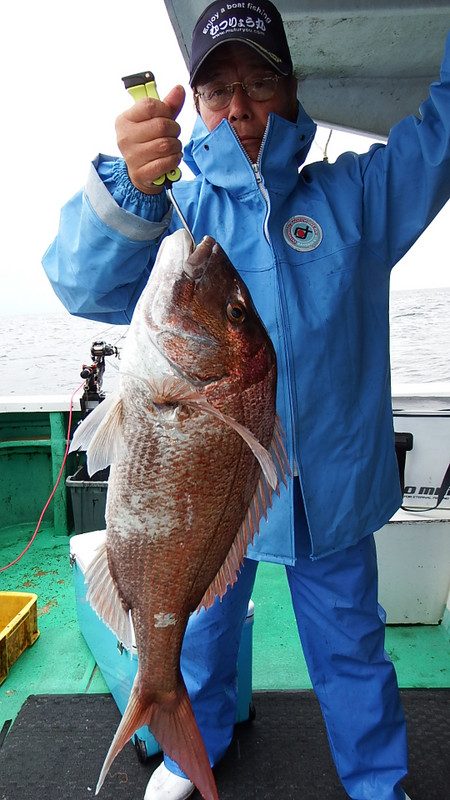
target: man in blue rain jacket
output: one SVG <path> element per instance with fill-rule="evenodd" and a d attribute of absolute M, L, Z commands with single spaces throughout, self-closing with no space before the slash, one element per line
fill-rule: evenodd
<path fill-rule="evenodd" d="M 184 157 L 196 178 L 174 185 L 174 195 L 197 243 L 208 233 L 216 238 L 244 279 L 275 346 L 278 362 L 278 410 L 286 430 L 288 453 L 295 477 L 281 493 L 249 552 L 238 581 L 221 602 L 191 619 L 183 647 L 182 670 L 212 765 L 223 755 L 231 739 L 236 710 L 236 663 L 240 634 L 259 559 L 285 563 L 305 659 L 323 712 L 335 765 L 348 796 L 356 800 L 404 800 L 400 783 L 406 772 L 406 735 L 394 670 L 384 651 L 384 627 L 377 601 L 377 571 L 373 532 L 386 523 L 401 503 L 391 411 L 388 304 L 390 272 L 444 205 L 450 194 L 450 47 L 448 42 L 440 80 L 432 85 L 418 117 L 408 117 L 392 129 L 387 145 L 376 144 L 364 156 L 346 152 L 334 164 L 316 163 L 301 168 L 315 135 L 315 125 L 296 101 L 296 83 L 281 18 L 273 5 L 265 0 L 249 11 L 240 27 L 233 27 L 222 3 L 212 3 L 200 17 L 193 36 L 191 76 L 199 117 Z M 72 314 L 111 323 L 128 323 L 152 268 L 161 239 L 182 224 L 153 180 L 180 162 L 179 128 L 175 120 L 184 98 L 178 86 L 162 102 L 143 99 L 117 121 L 118 140 L 124 159 L 99 156 L 92 166 L 86 188 L 63 207 L 59 234 L 45 255 L 44 266 L 58 296 Z M 195 788 L 167 756 L 146 787 L 146 800 L 184 800 Z"/>

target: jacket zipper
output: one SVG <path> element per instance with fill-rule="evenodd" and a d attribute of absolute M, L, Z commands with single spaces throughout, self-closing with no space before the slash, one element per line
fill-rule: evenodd
<path fill-rule="evenodd" d="M 270 213 L 270 199 L 259 168 L 260 159 L 266 138 L 267 138 L 267 125 L 263 136 L 258 154 L 256 163 L 252 163 L 237 134 L 232 125 L 230 126 L 240 148 L 251 165 L 259 190 L 260 190 L 266 205 L 266 213 L 263 228 L 264 235 L 269 245 L 271 246 L 270 237 L 268 229 L 268 220 Z"/>
<path fill-rule="evenodd" d="M 260 170 L 260 165 L 262 153 L 267 137 L 269 124 L 267 122 L 256 161 L 252 166 L 258 186 L 266 203 L 267 210 L 264 222 L 263 229 L 266 240 L 271 245 L 268 227 L 268 223 L 270 212 L 270 200 L 269 195 L 264 183 Z"/>
<path fill-rule="evenodd" d="M 256 163 L 251 163 L 256 182 L 266 204 L 266 214 L 263 226 L 264 235 L 273 252 L 271 240 L 268 228 L 268 224 L 270 213 L 270 199 L 260 169 L 260 161 L 267 134 L 267 126 L 266 128 L 257 158 Z M 292 421 L 294 472 L 298 477 L 300 484 L 302 496 L 303 496 L 303 489 L 297 454 L 294 406 L 294 400 L 292 394 L 292 389 L 291 382 L 289 379 L 287 388 L 289 399 L 291 417 Z M 280 307 L 283 320 L 285 355 L 289 367 L 291 359 L 290 352 L 291 343 L 286 341 L 287 335 L 287 331 L 285 306 L 286 302 L 284 291 L 284 286 L 278 268 L 276 271 L 280 297 Z M 233 129 L 235 135 L 239 145 L 245 154 L 247 155 L 237 135 Z M 309 537 L 311 542 L 311 552 L 313 552 L 313 543 L 308 522 Z M 305 514 L 306 516 L 306 507 L 304 503 Z"/>
<path fill-rule="evenodd" d="M 268 229 L 268 223 L 270 212 L 270 199 L 261 174 L 258 163 L 252 163 L 252 167 L 259 190 L 260 190 L 266 205 L 266 213 L 263 226 L 263 231 L 266 239 L 269 245 L 271 245 L 270 236 Z"/>
<path fill-rule="evenodd" d="M 268 228 L 268 223 L 270 212 L 270 199 L 259 168 L 260 158 L 264 144 L 266 134 L 264 134 L 257 160 L 252 166 L 258 186 L 266 203 L 267 211 L 263 227 L 265 238 L 273 251 Z M 290 353 L 291 343 L 287 341 L 287 333 L 288 327 L 286 323 L 286 315 L 285 308 L 286 302 L 282 278 L 277 268 L 276 273 L 280 296 L 280 307 L 283 320 L 283 328 L 285 332 L 284 336 L 285 356 L 288 366 L 291 360 Z M 293 453 L 294 463 L 293 465 L 294 473 L 298 478 L 300 483 L 302 495 L 303 491 L 297 454 L 296 440 L 297 440 L 295 427 L 294 400 L 292 394 L 293 388 L 289 379 L 287 389 L 290 402 L 290 410 L 292 421 L 293 431 Z M 311 540 L 311 548 L 313 548 L 312 539 Z"/>
<path fill-rule="evenodd" d="M 260 161 L 267 134 L 267 126 L 262 139 L 262 140 L 256 163 L 250 162 L 252 167 L 256 182 L 265 202 L 267 210 L 263 226 L 263 231 L 266 239 L 273 252 L 273 249 L 268 228 L 268 222 L 270 214 L 270 199 L 260 169 Z M 289 379 L 287 387 L 292 424 L 294 469 L 300 483 L 302 498 L 304 494 L 301 475 L 297 455 L 297 443 L 295 423 L 294 404 L 291 381 Z M 276 273 L 280 296 L 280 307 L 283 320 L 285 355 L 288 367 L 290 366 L 291 342 L 287 343 L 287 331 L 285 306 L 286 301 L 282 279 L 277 268 Z M 314 547 L 309 522 L 307 517 L 308 532 L 311 545 L 311 557 L 313 557 Z M 248 158 L 247 154 L 232 126 L 231 127 L 239 146 Z M 306 507 L 303 498 L 303 502 L 306 518 L 307 516 Z"/>
<path fill-rule="evenodd" d="M 256 162 L 252 166 L 258 186 L 266 203 L 267 211 L 263 227 L 265 238 L 273 251 L 268 228 L 268 223 L 270 212 L 270 199 L 260 171 L 260 160 L 266 137 L 267 132 L 266 128 Z M 293 442 L 294 474 L 298 477 L 300 484 L 302 496 L 303 496 L 303 489 L 298 457 L 297 456 L 297 440 L 295 424 L 294 401 L 293 394 L 295 383 L 289 380 L 287 388 L 290 401 L 291 414 L 293 429 Z M 286 301 L 282 277 L 277 268 L 276 272 L 280 295 L 280 306 L 283 319 L 283 328 L 285 332 L 285 355 L 289 367 L 291 360 L 291 349 L 292 343 L 287 341 L 287 335 L 288 327 L 286 323 Z M 308 522 L 308 529 L 311 546 L 311 554 L 313 554 L 314 547 L 310 529 Z M 306 517 L 306 506 L 303 499 L 304 508 Z"/>
<path fill-rule="evenodd" d="M 272 245 L 268 228 L 268 223 L 270 212 L 270 199 L 261 174 L 259 166 L 261 153 L 264 142 L 264 137 L 263 139 L 256 163 L 252 163 L 254 174 L 259 188 L 265 201 L 267 210 L 263 226 L 264 235 L 273 253 L 273 258 L 276 265 L 276 260 Z M 288 393 L 291 419 L 293 444 L 294 471 L 300 478 L 297 464 L 295 426 L 294 421 L 295 417 L 294 412 L 291 383 L 288 379 L 286 388 Z M 280 308 L 281 314 L 285 319 L 284 303 L 284 289 L 278 268 L 276 268 L 276 272 L 279 296 L 280 296 Z M 290 350 L 286 340 L 287 330 L 285 320 L 283 318 L 284 342 L 284 357 L 288 366 L 287 377 L 289 374 Z M 295 558 L 295 541 L 293 544 Z"/>

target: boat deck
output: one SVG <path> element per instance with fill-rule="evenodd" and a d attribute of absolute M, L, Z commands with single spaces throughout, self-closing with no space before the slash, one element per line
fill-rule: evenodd
<path fill-rule="evenodd" d="M 14 719 L 26 698 L 31 694 L 94 693 L 109 691 L 78 628 L 69 555 L 69 539 L 65 536 L 55 536 L 52 530 L 44 528 L 30 549 L 20 562 L 1 574 L 1 590 L 36 592 L 38 596 L 38 619 L 40 636 L 34 646 L 28 649 L 11 668 L 5 681 L 0 687 L 0 730 L 4 720 Z M 284 569 L 278 565 L 260 564 L 253 597 L 255 605 L 253 656 L 253 690 L 297 690 L 311 687 L 296 630 Z M 450 637 L 443 625 L 387 626 L 386 648 L 395 663 L 400 686 L 404 688 L 450 688 Z M 2 530 L 0 544 L 1 566 L 13 560 L 26 544 L 31 534 L 29 526 L 17 526 Z"/>

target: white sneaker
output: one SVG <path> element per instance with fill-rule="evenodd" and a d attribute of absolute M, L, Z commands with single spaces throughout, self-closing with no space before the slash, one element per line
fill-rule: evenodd
<path fill-rule="evenodd" d="M 168 770 L 163 761 L 158 768 L 152 774 L 145 791 L 144 800 L 185 800 L 193 794 L 195 787 L 193 783 L 186 778 L 181 777 Z"/>

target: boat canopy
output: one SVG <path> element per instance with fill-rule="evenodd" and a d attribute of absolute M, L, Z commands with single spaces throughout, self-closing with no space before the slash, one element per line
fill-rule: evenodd
<path fill-rule="evenodd" d="M 315 121 L 330 127 L 352 130 L 382 137 L 387 136 L 391 126 L 408 114 L 417 114 L 420 103 L 427 95 L 428 86 L 438 75 L 446 34 L 450 27 L 450 3 L 443 0 L 377 0 L 349 0 L 345 3 L 334 0 L 275 0 L 284 21 L 296 73 L 299 78 L 299 99 Z M 165 0 L 166 7 L 183 55 L 188 64 L 192 31 L 196 20 L 208 4 L 208 0 Z M 232 15 L 234 6 L 238 10 L 240 3 L 226 0 Z"/>

